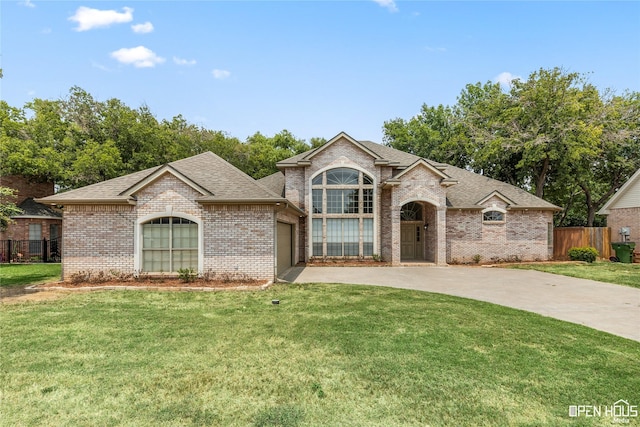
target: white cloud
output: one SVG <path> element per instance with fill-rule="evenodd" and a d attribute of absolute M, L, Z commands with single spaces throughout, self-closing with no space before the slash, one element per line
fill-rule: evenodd
<path fill-rule="evenodd" d="M 17 4 L 30 8 L 34 8 L 37 6 L 30 1 L 32 0 L 23 0 L 25 1 L 21 1 Z"/>
<path fill-rule="evenodd" d="M 229 71 L 225 70 L 218 69 L 214 69 L 212 72 L 213 76 L 217 79 L 224 79 L 228 78 L 231 74 Z"/>
<path fill-rule="evenodd" d="M 92 67 L 99 69 L 103 71 L 110 72 L 111 70 L 105 66 L 101 64 L 94 61 L 91 62 Z"/>
<path fill-rule="evenodd" d="M 135 24 L 131 26 L 132 30 L 136 33 L 138 33 L 143 34 L 152 32 L 154 29 L 153 24 L 150 22 L 146 22 L 142 24 Z"/>
<path fill-rule="evenodd" d="M 123 12 L 118 12 L 115 10 L 100 10 L 82 6 L 77 9 L 75 14 L 67 19 L 78 23 L 78 27 L 74 29 L 77 31 L 86 31 L 91 29 L 108 27 L 113 24 L 131 22 L 133 19 L 133 9 L 128 7 L 123 7 Z"/>
<path fill-rule="evenodd" d="M 178 65 L 182 65 L 189 66 L 194 65 L 196 64 L 196 60 L 189 60 L 177 57 L 174 56 L 173 59 L 174 63 Z"/>
<path fill-rule="evenodd" d="M 427 46 L 425 48 L 426 51 L 431 52 L 446 52 L 446 48 L 441 47 L 437 47 Z"/>
<path fill-rule="evenodd" d="M 394 0 L 372 0 L 376 3 L 382 7 L 388 8 L 387 9 L 391 12 L 397 12 L 398 8 Z"/>
<path fill-rule="evenodd" d="M 522 78 L 519 76 L 515 76 L 508 72 L 503 72 L 494 78 L 494 82 L 498 83 L 503 87 L 507 88 L 511 86 L 511 82 L 514 80 L 519 80 Z"/>
<path fill-rule="evenodd" d="M 147 68 L 154 67 L 158 64 L 165 62 L 165 59 L 157 55 L 151 50 L 143 46 L 139 46 L 132 48 L 122 48 L 111 53 L 111 57 L 124 64 L 131 64 L 138 68 Z"/>

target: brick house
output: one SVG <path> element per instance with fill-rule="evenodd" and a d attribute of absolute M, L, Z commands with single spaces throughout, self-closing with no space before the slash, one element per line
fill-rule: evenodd
<path fill-rule="evenodd" d="M 640 168 L 607 202 L 597 213 L 601 215 L 607 215 L 607 226 L 611 228 L 612 240 L 617 242 L 625 240 L 631 242 L 635 242 L 640 246 Z M 640 247 L 636 246 L 635 252 L 640 254 Z M 622 237 L 624 232 L 626 237 Z M 627 230 L 630 234 L 626 235 Z"/>
<path fill-rule="evenodd" d="M 18 253 L 22 261 L 27 261 L 34 257 L 41 257 L 43 249 L 42 240 L 46 240 L 48 247 L 47 254 L 53 254 L 57 252 L 51 245 L 57 246 L 57 243 L 61 236 L 62 226 L 62 215 L 61 211 L 50 206 L 36 202 L 34 199 L 54 194 L 54 184 L 50 182 L 33 182 L 24 176 L 13 175 L 0 176 L 0 186 L 6 187 L 16 190 L 16 199 L 12 200 L 22 212 L 11 217 L 12 221 L 5 230 L 0 231 L 0 261 L 16 260 Z M 12 242 L 11 247 L 7 243 Z"/>
<path fill-rule="evenodd" d="M 368 141 L 358 141 L 342 132 L 322 146 L 277 163 L 280 172 L 256 181 L 212 153 L 206 153 L 75 190 L 43 198 L 40 202 L 64 206 L 65 250 L 63 256 L 64 276 L 83 270 L 170 272 L 182 267 L 192 267 L 201 272 L 232 273 L 241 272 L 252 278 L 270 279 L 293 264 L 315 258 L 380 258 L 392 263 L 419 261 L 443 265 L 454 262 L 471 262 L 477 255 L 482 260 L 500 259 L 545 260 L 552 256 L 552 215 L 558 208 L 516 187 L 448 165 L 434 162 Z"/>

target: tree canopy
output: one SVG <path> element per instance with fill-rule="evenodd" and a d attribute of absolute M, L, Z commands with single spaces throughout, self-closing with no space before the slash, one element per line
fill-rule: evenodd
<path fill-rule="evenodd" d="M 550 70 L 542 69 L 532 73 L 526 80 L 514 80 L 506 92 L 499 83 L 469 84 L 463 89 L 454 106 L 423 106 L 417 115 L 408 120 L 397 118 L 384 123 L 384 142 L 392 147 L 477 172 L 521 187 L 563 208 L 556 220 L 557 225 L 593 225 L 599 223 L 596 213 L 608 199 L 640 166 L 640 93 L 632 92 L 616 95 L 607 90 L 599 91 L 582 75 L 555 68 Z"/>
<path fill-rule="evenodd" d="M 214 131 L 188 123 L 180 114 L 169 120 L 158 120 L 147 105 L 132 109 L 117 99 L 99 101 L 80 87 L 72 87 L 65 98 L 56 100 L 34 99 L 21 108 L 8 105 L 5 101 L 0 101 L 0 171 L 1 175 L 20 174 L 38 181 L 54 181 L 61 189 L 71 189 L 116 177 L 208 151 L 212 151 L 254 178 L 260 178 L 277 171 L 276 162 L 312 148 L 305 141 L 297 138 L 286 129 L 270 137 L 257 132 L 244 142 L 221 131 Z M 313 138 L 314 143 L 321 138 Z"/>
<path fill-rule="evenodd" d="M 22 213 L 22 210 L 16 206 L 13 199 L 16 197 L 15 190 L 7 187 L 0 186 L 0 231 L 4 231 L 12 221 L 11 217 Z"/>

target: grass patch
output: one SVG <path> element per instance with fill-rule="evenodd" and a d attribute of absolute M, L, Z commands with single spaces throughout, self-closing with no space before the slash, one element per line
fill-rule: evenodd
<path fill-rule="evenodd" d="M 0 380 L 2 387 L 2 423 L 9 425 L 77 425 L 372 426 L 529 425 L 534 426 L 611 425 L 611 418 L 568 418 L 569 405 L 609 405 L 621 399 L 640 404 L 640 343 L 576 325 L 496 305 L 437 294 L 379 287 L 319 285 L 277 285 L 264 292 L 191 293 L 187 292 L 98 291 L 76 294 L 55 301 L 1 305 L 2 349 Z M 280 305 L 271 305 L 271 299 L 280 299 Z"/>
<path fill-rule="evenodd" d="M 0 264 L 0 286 L 6 287 L 24 285 L 36 284 L 59 280 L 61 276 L 61 264 L 57 263 L 40 263 L 36 264 Z"/>
<path fill-rule="evenodd" d="M 605 261 L 590 263 L 569 263 L 547 264 L 542 263 L 538 264 L 534 263 L 509 266 L 510 268 L 536 270 L 573 277 L 593 280 L 639 288 L 640 288 L 640 264 L 636 264 L 614 263 Z"/>

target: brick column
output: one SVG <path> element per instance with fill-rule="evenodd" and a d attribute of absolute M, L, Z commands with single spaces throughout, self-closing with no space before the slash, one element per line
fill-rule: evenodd
<path fill-rule="evenodd" d="M 437 265 L 447 265 L 446 252 L 447 254 L 446 241 L 446 206 L 439 206 L 436 210 L 437 243 L 436 248 L 435 261 Z"/>

